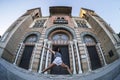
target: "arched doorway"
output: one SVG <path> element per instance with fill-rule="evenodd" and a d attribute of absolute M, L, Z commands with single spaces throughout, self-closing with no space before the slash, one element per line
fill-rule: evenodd
<path fill-rule="evenodd" d="M 100 60 L 96 47 L 96 43 L 97 43 L 95 39 L 90 35 L 84 35 L 83 39 L 85 44 L 86 44 L 86 45 L 88 52 L 88 53 L 90 60 L 91 65 L 91 69 L 94 70 L 101 67 L 102 66 Z"/>
<path fill-rule="evenodd" d="M 44 39 L 43 46 L 45 46 L 49 48 L 53 48 L 57 46 L 61 48 L 62 48 L 63 52 L 62 50 L 63 53 L 62 53 L 64 57 L 64 60 L 63 60 L 65 64 L 67 64 L 71 69 L 73 74 L 82 73 L 81 62 L 79 50 L 78 45 L 78 41 L 76 39 L 76 34 L 74 30 L 70 27 L 62 25 L 63 26 L 59 25 L 58 26 L 54 26 L 47 29 L 45 34 L 45 38 L 47 39 Z M 51 54 L 49 54 L 49 50 L 45 50 L 43 47 L 42 49 L 40 61 L 40 64 L 38 72 L 41 73 L 41 72 L 44 68 L 48 68 L 46 67 L 51 63 L 53 59 Z M 46 74 L 50 73 L 51 74 L 67 74 L 69 73 L 64 70 L 62 70 L 58 72 L 56 71 L 60 69 L 58 69 L 54 70 L 56 69 L 54 67 L 50 72 L 48 71 L 44 73 Z"/>
<path fill-rule="evenodd" d="M 61 49 L 62 59 L 64 63 L 70 67 L 69 51 L 68 47 L 69 49 L 68 44 L 69 40 L 73 39 L 72 38 L 72 37 L 69 32 L 63 29 L 59 30 L 56 29 L 55 31 L 51 32 L 49 36 L 49 40 L 53 41 L 52 42 L 52 48 L 57 47 L 59 47 Z M 51 72 L 49 73 L 54 74 L 68 74 L 67 70 L 63 68 L 60 66 L 54 66 L 51 70 Z M 53 57 L 54 57 L 52 54 L 51 63 L 53 61 Z"/>
<path fill-rule="evenodd" d="M 29 66 L 31 57 L 35 44 L 36 41 L 37 43 L 38 36 L 36 34 L 32 34 L 28 36 L 27 36 L 23 42 L 25 46 L 23 51 L 19 65 L 19 67 L 21 67 L 25 69 L 29 69 Z"/>

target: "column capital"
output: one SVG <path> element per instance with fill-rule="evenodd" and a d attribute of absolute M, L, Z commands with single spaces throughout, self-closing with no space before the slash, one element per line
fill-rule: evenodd
<path fill-rule="evenodd" d="M 22 44 L 23 44 L 23 42 L 19 43 Z"/>
<path fill-rule="evenodd" d="M 75 39 L 72 41 L 77 42 L 77 40 Z"/>
<path fill-rule="evenodd" d="M 73 44 L 73 41 L 69 41 L 70 44 Z"/>
<path fill-rule="evenodd" d="M 77 41 L 77 39 L 73 39 L 73 41 Z"/>
<path fill-rule="evenodd" d="M 50 44 L 53 42 L 49 41 L 46 43 Z"/>
<path fill-rule="evenodd" d="M 97 43 L 99 45 L 102 43 Z"/>
<path fill-rule="evenodd" d="M 44 42 L 48 41 L 48 39 L 44 39 Z"/>
<path fill-rule="evenodd" d="M 85 46 L 85 43 L 82 44 Z"/>

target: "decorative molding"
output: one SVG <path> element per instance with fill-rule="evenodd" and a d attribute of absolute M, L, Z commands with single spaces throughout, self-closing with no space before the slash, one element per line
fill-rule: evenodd
<path fill-rule="evenodd" d="M 96 43 L 99 43 L 99 41 L 96 35 L 90 32 L 83 32 L 80 34 L 82 42 L 84 42 L 83 38 L 85 35 L 89 35 L 93 37 L 95 39 Z"/>
<path fill-rule="evenodd" d="M 34 34 L 37 35 L 37 41 L 38 43 L 41 33 L 36 31 L 31 31 L 33 32 L 29 32 L 26 34 L 25 35 L 22 40 L 21 43 L 30 35 Z"/>
<path fill-rule="evenodd" d="M 57 25 L 53 26 L 47 29 L 46 32 L 47 30 L 45 37 L 47 39 L 49 34 L 53 31 L 57 29 L 62 29 L 67 31 L 70 32 L 73 38 L 76 39 L 75 31 L 71 28 L 65 25 Z"/>

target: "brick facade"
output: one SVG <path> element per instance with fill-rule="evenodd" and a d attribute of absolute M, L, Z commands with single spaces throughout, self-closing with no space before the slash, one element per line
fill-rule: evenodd
<path fill-rule="evenodd" d="M 32 51 L 29 63 L 29 70 L 40 73 L 41 71 L 42 70 L 48 66 L 51 62 L 52 55 L 46 50 L 40 47 L 40 45 L 43 45 L 52 48 L 54 44 L 55 45 L 67 45 L 68 47 L 70 67 L 72 70 L 73 74 L 76 74 L 85 73 L 92 70 L 92 64 L 88 49 L 87 47 L 94 46 L 97 52 L 97 54 L 100 60 L 101 66 L 102 67 L 107 64 L 111 63 L 117 59 L 118 59 L 118 52 L 119 50 L 115 44 L 117 43 L 113 35 L 114 31 L 107 25 L 106 25 L 105 21 L 98 16 L 95 12 L 87 9 L 82 8 L 81 14 L 80 17 L 74 17 L 70 15 L 70 11 L 66 12 L 62 11 L 62 9 L 64 10 L 68 8 L 70 7 L 62 7 L 60 14 L 59 12 L 52 14 L 48 17 L 43 17 L 39 8 L 29 10 L 17 20 L 14 24 L 17 23 L 14 28 L 12 25 L 4 34 L 9 33 L 6 38 L 5 40 L 0 43 L 4 48 L 8 50 L 9 51 L 4 50 L 2 51 L 1 49 L 2 58 L 6 59 L 6 60 L 19 66 L 26 45 L 27 46 L 33 45 L 34 47 L 33 51 Z M 64 34 L 68 36 L 68 40 L 67 41 L 58 39 L 57 41 L 52 40 L 53 36 L 57 34 Z M 24 42 L 27 37 L 33 34 L 34 34 L 38 37 L 36 42 Z M 94 39 L 95 43 L 85 43 L 85 36 L 90 36 Z M 34 27 L 34 25 L 37 25 L 37 21 L 41 21 L 40 20 L 45 20 L 42 27 Z M 81 23 L 78 24 L 82 24 L 80 28 L 76 22 L 78 19 Z M 59 21 L 55 24 L 54 22 L 55 20 Z M 54 10 L 61 9 L 56 7 L 56 9 Z M 62 23 L 67 20 L 67 23 Z M 42 24 L 42 21 L 38 24 Z M 51 71 L 46 72 L 49 74 L 50 72 Z"/>

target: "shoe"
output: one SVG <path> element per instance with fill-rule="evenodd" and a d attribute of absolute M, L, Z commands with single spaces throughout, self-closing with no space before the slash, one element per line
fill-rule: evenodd
<path fill-rule="evenodd" d="M 73 76 L 73 74 L 68 74 L 71 76 Z"/>
<path fill-rule="evenodd" d="M 43 70 L 40 74 L 44 74 Z"/>

